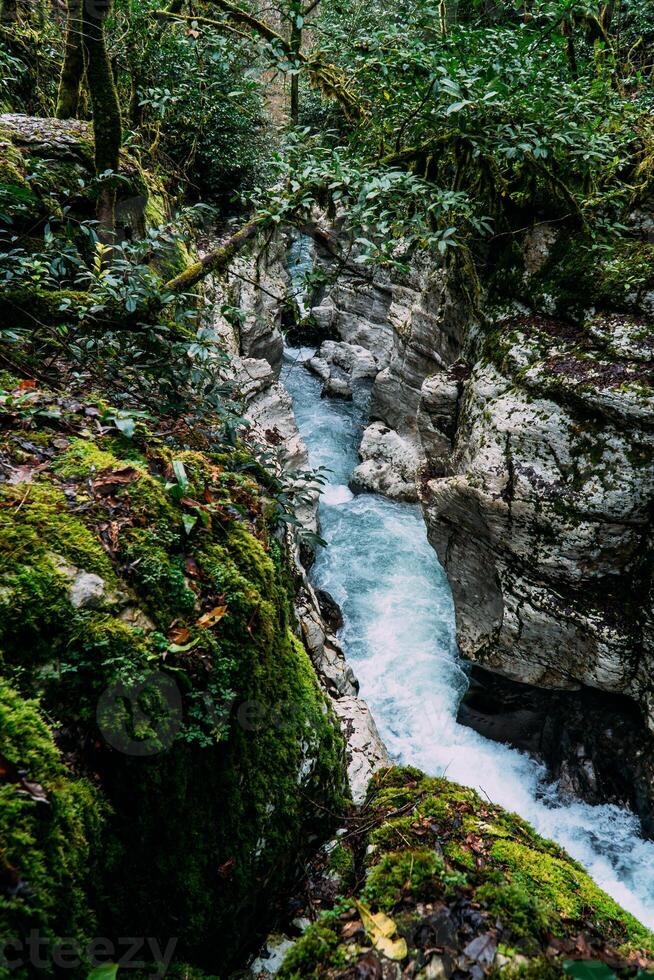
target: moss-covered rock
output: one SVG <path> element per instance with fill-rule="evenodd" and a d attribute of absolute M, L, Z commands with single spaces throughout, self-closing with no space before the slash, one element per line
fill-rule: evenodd
<path fill-rule="evenodd" d="M 17 939 L 36 929 L 42 938 L 53 943 L 64 937 L 81 941 L 93 931 L 94 919 L 88 900 L 88 889 L 94 857 L 98 851 L 101 828 L 107 817 L 107 808 L 100 794 L 88 779 L 73 775 L 64 763 L 37 702 L 28 700 L 2 678 L 0 687 L 0 919 L 3 939 Z M 4 963 L 0 960 L 0 977 L 22 975 L 4 969 Z"/>
<path fill-rule="evenodd" d="M 587 238 L 562 235 L 556 242 L 546 260 L 536 274 L 516 285 L 517 295 L 524 294 L 537 310 L 581 321 L 588 311 L 595 309 L 634 312 L 646 310 L 651 314 L 654 295 L 654 246 L 649 242 L 629 237 L 614 238 L 601 243 Z"/>
<path fill-rule="evenodd" d="M 29 922 L 33 904 L 45 927 L 72 936 L 86 930 L 95 914 L 100 935 L 139 935 L 178 940 L 176 956 L 201 968 L 221 972 L 265 922 L 274 898 L 312 841 L 325 834 L 345 801 L 343 742 L 305 651 L 295 634 L 284 549 L 261 485 L 239 471 L 245 459 L 256 472 L 244 449 L 214 454 L 171 448 L 139 422 L 132 439 L 94 422 L 106 409 L 4 378 L 11 388 L 1 398 L 4 428 L 0 450 L 0 664 L 14 693 L 6 711 L 16 732 L 10 758 L 47 789 L 60 779 L 74 812 L 61 818 L 101 871 L 87 882 L 74 846 L 64 861 L 54 832 L 15 849 L 8 858 L 17 875 L 30 878 L 34 892 L 5 892 L 6 907 L 0 903 L 0 929 L 4 934 Z M 52 756 L 33 763 L 23 713 L 36 714 L 35 697 L 54 728 L 67 772 L 44 728 L 36 747 Z M 3 812 L 9 834 L 18 839 L 17 825 L 29 800 Z M 95 818 L 95 838 L 83 836 L 84 805 Z M 63 863 L 49 883 L 47 869 Z M 67 900 L 54 901 L 66 883 Z M 92 791 L 85 774 L 91 774 L 98 791 Z M 11 782 L 1 791 L 16 794 Z"/>
<path fill-rule="evenodd" d="M 654 936 L 606 895 L 559 846 L 538 836 L 525 821 L 480 798 L 475 792 L 409 768 L 395 768 L 378 773 L 372 780 L 359 826 L 348 834 L 348 844 L 357 862 L 355 890 L 347 892 L 305 932 L 285 958 L 280 980 L 400 976 L 425 978 L 454 976 L 561 977 L 565 960 L 580 959 L 608 962 L 618 975 L 631 976 L 654 961 Z"/>
<path fill-rule="evenodd" d="M 0 115 L 0 212 L 11 220 L 12 226 L 36 243 L 35 236 L 46 222 L 69 215 L 78 220 L 94 220 L 100 186 L 95 176 L 93 131 L 91 124 L 73 119 L 60 120 L 9 113 Z M 165 224 L 169 217 L 168 202 L 159 179 L 142 168 L 136 155 L 124 148 L 120 157 L 120 179 L 117 190 L 116 217 L 118 235 L 132 239 L 144 237 L 146 229 Z M 186 257 L 182 248 L 174 244 L 164 271 L 170 276 L 184 267 Z"/>

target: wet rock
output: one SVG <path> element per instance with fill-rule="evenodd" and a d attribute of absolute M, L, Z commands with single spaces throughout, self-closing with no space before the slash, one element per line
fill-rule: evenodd
<path fill-rule="evenodd" d="M 300 592 L 296 601 L 296 612 L 301 628 L 304 641 L 316 671 L 324 687 L 332 697 L 340 697 L 344 695 L 358 695 L 359 685 L 351 666 L 347 661 L 340 645 L 333 634 L 328 631 L 313 591 L 308 585 Z"/>
<path fill-rule="evenodd" d="M 558 780 L 560 793 L 594 804 L 609 802 L 628 807 L 640 816 L 645 834 L 654 837 L 654 737 L 644 730 L 642 713 L 630 699 L 587 688 L 569 692 L 546 690 L 515 682 L 473 664 L 470 675 L 470 685 L 459 708 L 458 721 L 471 727 L 487 738 L 510 744 L 544 762 L 551 780 Z"/>
<path fill-rule="evenodd" d="M 354 803 L 362 803 L 365 798 L 368 784 L 372 775 L 380 769 L 389 764 L 389 757 L 368 706 L 364 700 L 353 696 L 343 696 L 331 702 L 347 741 L 347 764 L 348 778 Z"/>
<path fill-rule="evenodd" d="M 321 589 L 316 589 L 315 592 L 323 619 L 331 631 L 335 633 L 342 628 L 344 622 L 342 611 L 338 603 L 334 599 L 328 591 Z"/>
<path fill-rule="evenodd" d="M 349 484 L 351 489 L 356 492 L 366 491 L 380 493 L 394 500 L 414 501 L 418 500 L 417 485 L 418 472 L 424 460 L 419 445 L 413 440 L 402 437 L 396 432 L 380 422 L 375 422 L 365 430 L 359 452 L 362 462 L 354 469 Z"/>
<path fill-rule="evenodd" d="M 353 265 L 345 268 L 334 285 L 327 288 L 326 293 L 311 310 L 312 317 L 327 334 L 338 336 L 342 341 L 362 347 L 374 353 L 378 367 L 386 366 L 390 358 L 393 342 L 393 333 L 389 318 L 392 290 L 386 272 L 381 269 L 370 275 Z M 331 256 L 326 256 L 324 260 L 328 267 L 334 262 Z"/>
<path fill-rule="evenodd" d="M 266 980 L 270 977 L 274 977 L 279 971 L 286 954 L 294 945 L 294 941 L 285 935 L 271 934 L 266 940 L 260 953 L 250 966 L 247 973 L 248 980 Z"/>
<path fill-rule="evenodd" d="M 324 382 L 328 380 L 330 376 L 330 366 L 326 359 L 319 356 L 313 356 L 303 362 L 304 366 Z"/>
<path fill-rule="evenodd" d="M 321 397 L 339 398 L 345 400 L 352 400 L 353 396 L 352 389 L 348 381 L 337 377 L 330 377 L 325 383 L 321 392 Z"/>
<path fill-rule="evenodd" d="M 345 373 L 350 380 L 357 380 L 365 378 L 374 378 L 379 370 L 377 361 L 373 353 L 361 345 L 344 342 L 330 341 L 323 341 L 319 353 L 319 359 L 327 364 L 331 370 L 338 368 Z"/>

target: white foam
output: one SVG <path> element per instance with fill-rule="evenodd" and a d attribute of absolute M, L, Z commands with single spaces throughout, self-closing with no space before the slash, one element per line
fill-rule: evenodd
<path fill-rule="evenodd" d="M 347 485 L 341 484 L 334 485 L 328 484 L 324 486 L 321 495 L 321 502 L 329 506 L 337 506 L 351 501 L 354 497 L 354 495 Z"/>

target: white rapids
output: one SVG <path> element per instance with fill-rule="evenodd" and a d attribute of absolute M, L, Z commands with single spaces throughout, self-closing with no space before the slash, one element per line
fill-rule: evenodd
<path fill-rule="evenodd" d="M 589 871 L 595 881 L 646 925 L 654 929 L 654 843 L 641 838 L 637 816 L 616 806 L 560 801 L 556 786 L 544 782 L 544 768 L 524 753 L 486 739 L 456 721 L 457 709 L 467 681 L 456 646 L 453 603 L 447 578 L 428 540 L 419 506 L 392 502 L 376 494 L 353 495 L 346 484 L 357 461 L 357 450 L 367 415 L 367 391 L 356 391 L 354 403 L 320 398 L 320 382 L 299 364 L 313 349 L 287 349 L 282 379 L 292 397 L 299 428 L 308 448 L 312 467 L 327 467 L 329 481 L 320 503 L 321 532 L 329 547 L 320 548 L 311 574 L 314 584 L 329 591 L 342 608 L 345 623 L 339 638 L 361 684 L 361 693 L 370 705 L 389 752 L 395 760 L 473 787 L 488 798 L 527 819 L 539 833 L 558 842 Z"/>

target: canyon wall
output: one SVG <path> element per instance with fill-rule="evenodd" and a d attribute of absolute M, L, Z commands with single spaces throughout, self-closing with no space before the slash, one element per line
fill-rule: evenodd
<path fill-rule="evenodd" d="M 577 730 L 565 760 L 559 758 L 552 771 L 559 777 L 574 756 L 571 788 L 594 802 L 609 798 L 635 805 L 651 832 L 654 797 L 654 720 L 652 581 L 654 490 L 654 336 L 651 317 L 636 306 L 575 317 L 530 312 L 518 302 L 484 318 L 470 301 L 471 285 L 459 267 L 447 272 L 440 261 L 419 261 L 409 277 L 373 274 L 357 295 L 358 272 L 332 293 L 329 323 L 343 343 L 360 342 L 380 359 L 372 390 L 372 423 L 362 438 L 361 463 L 353 475 L 353 489 L 378 491 L 400 499 L 421 499 L 430 540 L 447 572 L 455 599 L 458 640 L 462 656 L 501 677 L 545 691 L 580 692 L 590 689 L 606 693 L 605 718 L 616 718 L 614 697 L 626 696 L 636 707 L 638 736 L 625 741 L 610 736 L 601 753 Z M 523 268 L 516 292 L 533 283 L 548 261 L 552 238 L 534 233 L 523 242 Z M 356 295 L 386 311 L 386 323 L 378 324 L 379 312 L 364 327 Z M 619 789 L 609 771 L 628 755 L 632 761 Z M 502 738 L 522 745 L 524 731 L 501 724 Z M 482 725 L 478 690 L 475 711 L 462 709 L 462 719 Z M 493 713 L 504 710 L 496 680 L 493 689 Z M 542 303 L 558 314 L 557 295 L 553 290 Z M 540 749 L 538 737 L 529 739 L 530 748 Z M 325 298 L 318 312 L 324 322 Z M 486 718 L 485 734 L 493 734 Z"/>

